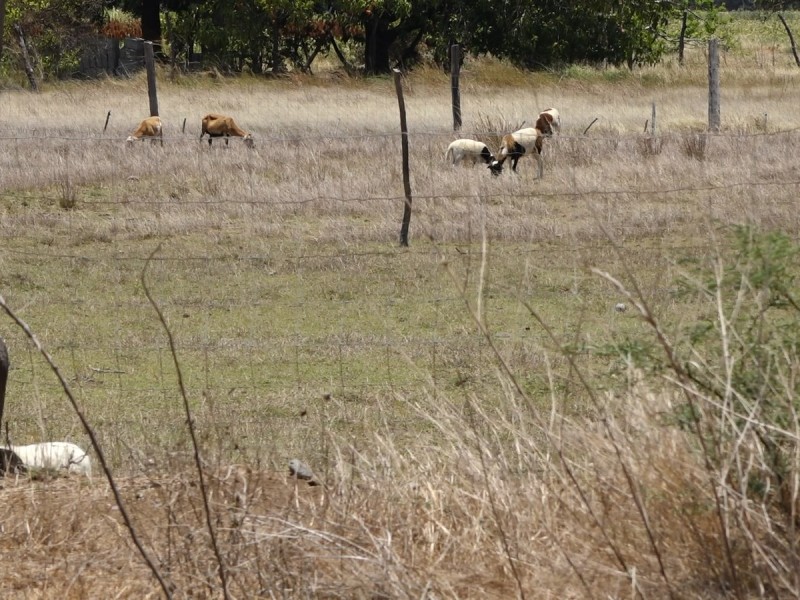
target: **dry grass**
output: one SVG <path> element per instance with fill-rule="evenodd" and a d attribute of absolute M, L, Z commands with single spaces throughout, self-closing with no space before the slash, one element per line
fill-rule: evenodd
<path fill-rule="evenodd" d="M 630 368 L 621 372 L 592 350 L 640 334 L 647 328 L 632 312 L 614 313 L 621 296 L 587 266 L 635 278 L 656 319 L 671 333 L 694 321 L 703 301 L 674 293 L 681 261 L 725 252 L 726 230 L 743 223 L 796 235 L 800 227 L 796 209 L 800 74 L 786 57 L 773 66 L 756 65 L 751 55 L 731 53 L 723 73 L 722 133 L 704 136 L 706 105 L 702 60 L 692 54 L 684 71 L 671 64 L 630 75 L 527 76 L 504 67 L 495 86 L 491 61 L 468 64 L 462 76 L 463 130 L 453 134 L 447 76 L 427 71 L 406 80 L 414 207 L 410 250 L 396 247 L 403 198 L 397 107 L 392 82 L 296 77 L 283 81 L 159 78 L 160 113 L 166 124 L 164 147 L 123 142 L 147 111 L 144 79 L 56 85 L 39 95 L 3 90 L 4 139 L 0 148 L 0 293 L 34 329 L 60 365 L 101 439 L 142 539 L 178 596 L 221 597 L 216 561 L 209 547 L 172 361 L 139 279 L 145 260 L 160 243 L 147 280 L 173 331 L 210 478 L 210 500 L 233 596 L 336 598 L 790 597 L 798 593 L 795 526 L 771 499 L 758 500 L 705 464 L 692 434 L 664 425 L 682 390 Z M 102 477 L 2 481 L 0 586 L 20 598 L 148 597 L 159 590 L 133 549 Z M 84 438 L 52 378 L 19 331 L 3 326 L 13 362 L 5 413 L 14 442 Z M 524 158 L 517 173 L 493 178 L 483 169 L 450 169 L 441 156 L 454 135 L 488 140 L 551 106 L 560 108 L 564 132 L 547 143 L 542 181 Z M 199 118 L 211 110 L 229 113 L 256 136 L 256 148 L 199 144 Z M 327 485 L 295 488 L 283 470 L 294 455 L 310 461 Z M 760 461 L 753 444 L 743 443 L 727 464 L 757 469 Z M 657 138 L 640 134 L 655 101 L 659 111 Z M 487 335 L 477 331 L 466 305 L 480 305 Z M 530 304 L 557 335 L 558 344 L 531 318 Z"/>
<path fill-rule="evenodd" d="M 209 467 L 210 498 L 233 597 L 271 596 L 376 598 L 385 597 L 509 598 L 525 589 L 527 597 L 583 598 L 597 595 L 710 598 L 739 597 L 761 597 L 765 588 L 783 597 L 798 586 L 781 518 L 727 485 L 716 491 L 723 495 L 738 579 L 731 578 L 712 487 L 692 437 L 658 423 L 674 401 L 667 395 L 654 396 L 634 386 L 624 398 L 606 398 L 606 426 L 564 419 L 557 404 L 541 417 L 509 396 L 504 406 L 487 407 L 477 398 L 442 398 L 416 406 L 439 432 L 436 448 L 397 446 L 393 432 L 378 431 L 368 437 L 372 451 L 349 447 L 334 447 L 324 486 L 313 488 L 254 466 Z M 117 593 L 127 597 L 155 595 L 155 585 L 131 548 L 104 485 L 73 479 L 16 482 L 6 479 L 3 489 L 3 554 L 16 565 L 3 576 L 4 588 L 21 598 L 54 597 L 76 598 Z M 161 570 L 180 597 L 218 595 L 217 567 L 200 516 L 201 506 L 193 476 L 179 461 L 151 475 L 121 479 L 124 499 Z"/>

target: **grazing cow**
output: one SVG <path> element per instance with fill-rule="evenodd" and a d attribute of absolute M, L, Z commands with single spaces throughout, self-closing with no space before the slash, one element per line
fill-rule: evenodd
<path fill-rule="evenodd" d="M 245 131 L 238 126 L 232 117 L 212 113 L 203 117 L 202 122 L 201 141 L 204 135 L 209 134 L 208 142 L 210 146 L 214 137 L 225 137 L 225 144 L 228 145 L 229 136 L 241 137 L 246 145 L 251 148 L 255 145 L 252 134 Z"/>
<path fill-rule="evenodd" d="M 127 138 L 126 142 L 131 145 L 138 140 L 142 140 L 145 138 L 150 138 L 154 143 L 157 137 L 163 147 L 163 131 L 161 119 L 157 116 L 153 116 L 142 120 L 137 129 Z"/>

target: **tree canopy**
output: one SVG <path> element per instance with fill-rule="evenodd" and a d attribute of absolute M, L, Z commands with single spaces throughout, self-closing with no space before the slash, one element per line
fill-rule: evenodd
<path fill-rule="evenodd" d="M 717 11 L 712 0 L 625 0 L 363 0 L 54 0 L 6 0 L 5 45 L 8 49 L 13 25 L 22 25 L 50 64 L 43 67 L 51 74 L 60 74 L 64 62 L 83 36 L 99 33 L 110 8 L 126 12 L 139 19 L 142 38 L 163 44 L 163 55 L 185 64 L 200 54 L 204 63 L 225 71 L 280 72 L 290 68 L 308 71 L 318 53 L 333 51 L 346 66 L 363 70 L 367 74 L 388 73 L 393 66 L 411 68 L 425 58 L 447 67 L 450 44 L 459 43 L 465 53 L 494 55 L 527 69 L 551 68 L 573 63 L 624 65 L 631 67 L 655 63 L 677 44 L 665 35 L 670 24 L 680 20 L 688 9 L 693 13 Z"/>

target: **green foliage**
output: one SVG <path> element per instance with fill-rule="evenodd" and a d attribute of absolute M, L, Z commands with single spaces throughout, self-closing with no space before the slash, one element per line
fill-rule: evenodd
<path fill-rule="evenodd" d="M 625 374 L 629 364 L 633 364 L 645 373 L 652 374 L 656 372 L 663 372 L 663 362 L 654 341 L 638 336 L 625 335 L 620 339 L 608 344 L 604 344 L 593 349 L 593 354 L 598 357 L 604 358 L 610 361 L 609 375 L 616 376 Z"/>
<path fill-rule="evenodd" d="M 519 2 L 479 3 L 469 11 L 467 28 L 470 47 L 477 52 L 488 52 L 511 59 L 521 67 L 535 68 L 580 62 L 620 65 L 652 64 L 659 59 L 665 48 L 660 33 L 675 13 L 671 5 L 644 1 L 621 3 L 602 0 L 586 2 L 546 0 L 539 2 Z"/>
<path fill-rule="evenodd" d="M 737 45 L 736 32 L 731 26 L 733 20 L 723 5 L 719 5 L 711 0 L 704 0 L 698 1 L 684 0 L 675 5 L 675 14 L 662 33 L 666 41 L 668 49 L 676 51 L 679 47 L 683 15 L 686 15 L 686 28 L 683 33 L 685 45 L 704 45 L 712 38 L 718 38 L 727 49 Z M 740 13 L 738 19 L 747 18 L 742 16 L 748 13 Z"/>
<path fill-rule="evenodd" d="M 224 70 L 262 72 L 266 66 L 276 72 L 284 70 L 284 63 L 288 61 L 300 68 L 320 37 L 326 38 L 333 25 L 325 22 L 324 15 L 318 12 L 312 0 L 295 1 L 285 0 L 238 0 L 232 3 L 221 1 L 193 2 L 171 13 L 171 42 L 179 59 L 188 59 L 190 52 L 202 52 L 204 62 Z"/>
<path fill-rule="evenodd" d="M 727 14 L 721 6 L 717 7 L 713 1 L 707 0 L 700 2 L 691 2 L 684 0 L 680 10 L 686 12 L 687 18 L 685 36 L 690 39 L 705 40 L 715 35 L 720 26 L 727 21 Z"/>
<path fill-rule="evenodd" d="M 175 3 L 177 22 L 175 30 L 188 44 L 188 38 L 202 46 L 204 53 L 223 65 L 238 70 L 248 64 L 255 72 L 260 70 L 259 62 L 268 54 L 273 64 L 279 55 L 297 65 L 316 48 L 326 48 L 334 37 L 356 40 L 363 44 L 367 72 L 384 72 L 397 62 L 409 68 L 422 59 L 421 44 L 425 44 L 438 62 L 447 65 L 449 44 L 460 43 L 468 53 L 488 53 L 511 60 L 516 66 L 535 69 L 576 63 L 636 66 L 656 63 L 670 46 L 664 30 L 681 12 L 682 3 L 655 3 L 645 0 L 621 3 L 610 0 L 584 2 L 556 0 L 482 0 L 466 3 L 461 0 L 428 0 L 422 3 L 403 0 L 332 0 L 328 2 L 277 0 L 238 0 L 234 3 L 207 0 L 199 2 Z M 701 24 L 709 31 L 714 31 L 716 10 L 710 0 L 692 6 L 705 9 L 707 15 L 702 21 L 692 19 L 693 33 Z"/>
<path fill-rule="evenodd" d="M 5 32 L 6 50 L 10 51 L 15 46 L 9 45 L 8 40 L 17 40 L 13 34 L 15 26 L 19 26 L 25 34 L 27 43 L 31 46 L 32 59 L 41 76 L 48 77 L 60 77 L 72 75 L 79 59 L 83 40 L 96 35 L 103 20 L 103 0 L 8 0 L 6 6 Z"/>
<path fill-rule="evenodd" d="M 418 3 L 405 0 L 237 0 L 164 0 L 160 5 L 169 12 L 169 23 L 163 30 L 179 62 L 188 60 L 193 52 L 202 52 L 206 64 L 226 71 L 262 73 L 265 68 L 280 72 L 288 65 L 305 71 L 318 53 L 335 49 L 340 57 L 343 44 L 350 43 L 349 57 L 364 63 L 367 73 L 383 73 L 398 64 L 408 69 L 428 58 L 449 68 L 449 48 L 454 42 L 462 45 L 462 54 L 490 54 L 526 69 L 559 69 L 569 65 L 639 66 L 656 64 L 666 53 L 676 50 L 684 13 L 687 21 L 684 36 L 687 43 L 700 43 L 712 36 L 720 37 L 729 49 L 737 42 L 727 12 L 711 0 L 679 0 L 675 2 L 596 0 L 585 1 L 569 0 L 426 0 Z M 41 67 L 46 74 L 67 74 L 77 59 L 82 38 L 102 26 L 104 10 L 124 9 L 140 17 L 145 4 L 140 0 L 8 0 L 5 38 L 16 23 L 24 24 L 41 56 Z"/>
<path fill-rule="evenodd" d="M 792 458 L 800 446 L 796 434 L 800 404 L 800 313 L 798 277 L 800 273 L 800 245 L 786 234 L 779 232 L 761 233 L 743 225 L 734 231 L 732 257 L 717 257 L 695 268 L 682 283 L 683 291 L 693 289 L 705 302 L 708 310 L 687 327 L 673 356 L 641 351 L 642 345 L 629 342 L 614 349 L 633 363 L 651 372 L 656 369 L 683 383 L 690 392 L 685 402 L 677 404 L 670 422 L 700 436 L 701 445 L 713 461 L 730 461 L 730 453 L 744 438 L 760 446 L 765 465 L 759 481 L 744 481 L 750 489 L 764 488 L 764 477 L 769 480 L 772 489 L 781 491 L 798 469 Z"/>

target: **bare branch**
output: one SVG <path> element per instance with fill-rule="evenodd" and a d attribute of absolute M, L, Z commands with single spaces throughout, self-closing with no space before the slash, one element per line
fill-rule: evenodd
<path fill-rule="evenodd" d="M 160 243 L 147 259 L 141 274 L 141 281 L 145 295 L 154 309 L 167 336 L 185 412 L 187 425 L 194 450 L 194 459 L 198 474 L 198 480 L 203 502 L 207 528 L 209 532 L 211 543 L 218 565 L 218 571 L 223 590 L 224 599 L 230 600 L 226 571 L 221 553 L 218 544 L 215 530 L 212 521 L 207 488 L 205 481 L 202 459 L 194 421 L 187 395 L 179 362 L 177 356 L 173 335 L 159 306 L 152 295 L 147 285 L 145 276 L 151 261 L 161 248 Z"/>
<path fill-rule="evenodd" d="M 17 316 L 7 304 L 3 296 L 0 296 L 0 306 L 8 315 L 24 332 L 44 358 L 58 379 L 72 407 L 90 440 L 113 494 L 123 520 L 132 540 L 151 572 L 158 582 L 166 598 L 172 598 L 170 587 L 140 541 L 115 481 L 110 468 L 95 432 L 77 402 L 68 384 L 50 355 L 44 348 L 27 323 Z"/>

